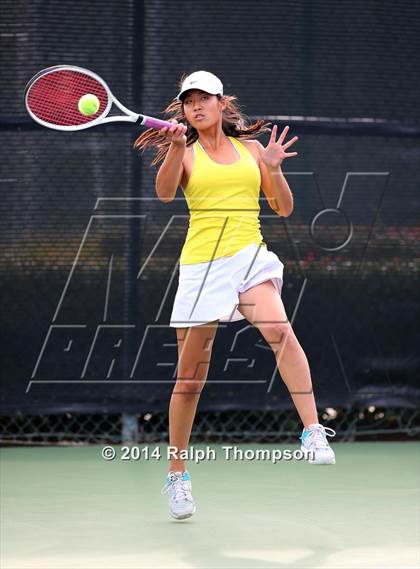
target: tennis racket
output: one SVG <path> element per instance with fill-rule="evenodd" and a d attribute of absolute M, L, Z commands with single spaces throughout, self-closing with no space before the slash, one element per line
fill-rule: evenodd
<path fill-rule="evenodd" d="M 37 73 L 26 85 L 24 93 L 25 105 L 30 116 L 38 123 L 49 128 L 65 131 L 76 131 L 111 122 L 128 122 L 143 125 L 148 128 L 159 129 L 172 126 L 174 123 L 135 113 L 128 109 L 117 100 L 104 80 L 92 71 L 77 66 L 59 65 L 46 68 Z M 86 116 L 79 111 L 78 104 L 81 97 L 87 94 L 93 94 L 99 99 L 99 108 L 95 114 Z M 109 115 L 113 104 L 126 115 Z"/>

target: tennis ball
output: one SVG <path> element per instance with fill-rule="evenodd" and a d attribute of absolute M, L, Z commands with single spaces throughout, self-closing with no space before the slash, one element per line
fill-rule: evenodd
<path fill-rule="evenodd" d="M 78 104 L 78 108 L 79 112 L 86 116 L 90 116 L 95 114 L 98 111 L 100 104 L 99 100 L 97 96 L 93 94 L 85 94 L 79 99 Z"/>

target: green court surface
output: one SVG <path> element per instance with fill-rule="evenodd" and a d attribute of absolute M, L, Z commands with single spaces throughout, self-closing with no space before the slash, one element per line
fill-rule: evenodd
<path fill-rule="evenodd" d="M 120 446 L 114 446 L 118 456 L 112 461 L 105 461 L 101 456 L 102 446 L 1 448 L 1 569 L 137 568 L 158 569 L 223 568 L 266 569 L 283 568 L 414 568 L 419 566 L 419 447 L 416 442 L 333 443 L 337 458 L 336 466 L 315 466 L 296 460 L 272 463 L 268 460 L 226 460 L 223 445 L 208 445 L 215 451 L 216 459 L 189 463 L 197 509 L 195 516 L 185 521 L 172 521 L 167 512 L 167 497 L 160 494 L 166 472 L 166 446 L 161 446 L 162 459 L 121 460 Z M 295 449 L 289 445 L 233 445 L 240 449 Z M 206 445 L 194 445 L 194 449 L 206 449 Z M 151 452 L 156 448 L 152 443 L 148 448 Z"/>

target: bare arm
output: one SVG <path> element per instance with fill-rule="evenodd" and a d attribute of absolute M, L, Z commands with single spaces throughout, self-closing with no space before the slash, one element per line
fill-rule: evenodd
<path fill-rule="evenodd" d="M 185 153 L 186 145 L 185 126 L 177 123 L 172 127 L 163 129 L 160 131 L 171 140 L 171 144 L 164 160 L 157 174 L 155 186 L 157 195 L 160 201 L 167 203 L 171 202 L 175 197 L 177 189 L 181 182 L 183 171 L 183 160 Z"/>
<path fill-rule="evenodd" d="M 297 135 L 287 143 L 283 144 L 284 139 L 289 128 L 287 125 L 284 129 L 276 143 L 277 125 L 274 125 L 269 142 L 265 149 L 257 140 L 257 147 L 259 151 L 260 163 L 260 168 L 262 176 L 262 188 L 268 199 L 269 204 L 276 213 L 280 216 L 289 217 L 293 211 L 293 196 L 288 184 L 283 174 L 281 167 L 283 160 L 290 157 L 296 156 L 298 152 L 286 153 L 285 150 L 298 140 Z"/>
<path fill-rule="evenodd" d="M 288 184 L 283 174 L 280 166 L 276 169 L 268 168 L 269 175 L 271 180 L 271 190 L 270 194 L 274 194 L 274 198 L 272 207 L 279 216 L 287 217 L 290 216 L 293 211 L 294 206 L 293 201 L 293 196 Z"/>
<path fill-rule="evenodd" d="M 259 164 L 261 176 L 261 187 L 267 199 L 268 205 L 280 216 L 287 217 L 293 212 L 293 195 L 283 174 L 281 168 L 273 169 L 268 168 L 264 162 L 259 158 Z M 257 139 L 255 142 L 261 150 L 263 147 Z"/>

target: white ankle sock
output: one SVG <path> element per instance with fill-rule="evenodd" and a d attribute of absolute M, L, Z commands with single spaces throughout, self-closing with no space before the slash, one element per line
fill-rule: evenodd
<path fill-rule="evenodd" d="M 322 426 L 321 424 L 317 423 L 313 424 L 311 424 L 304 428 L 307 430 L 313 427 L 317 427 Z"/>

